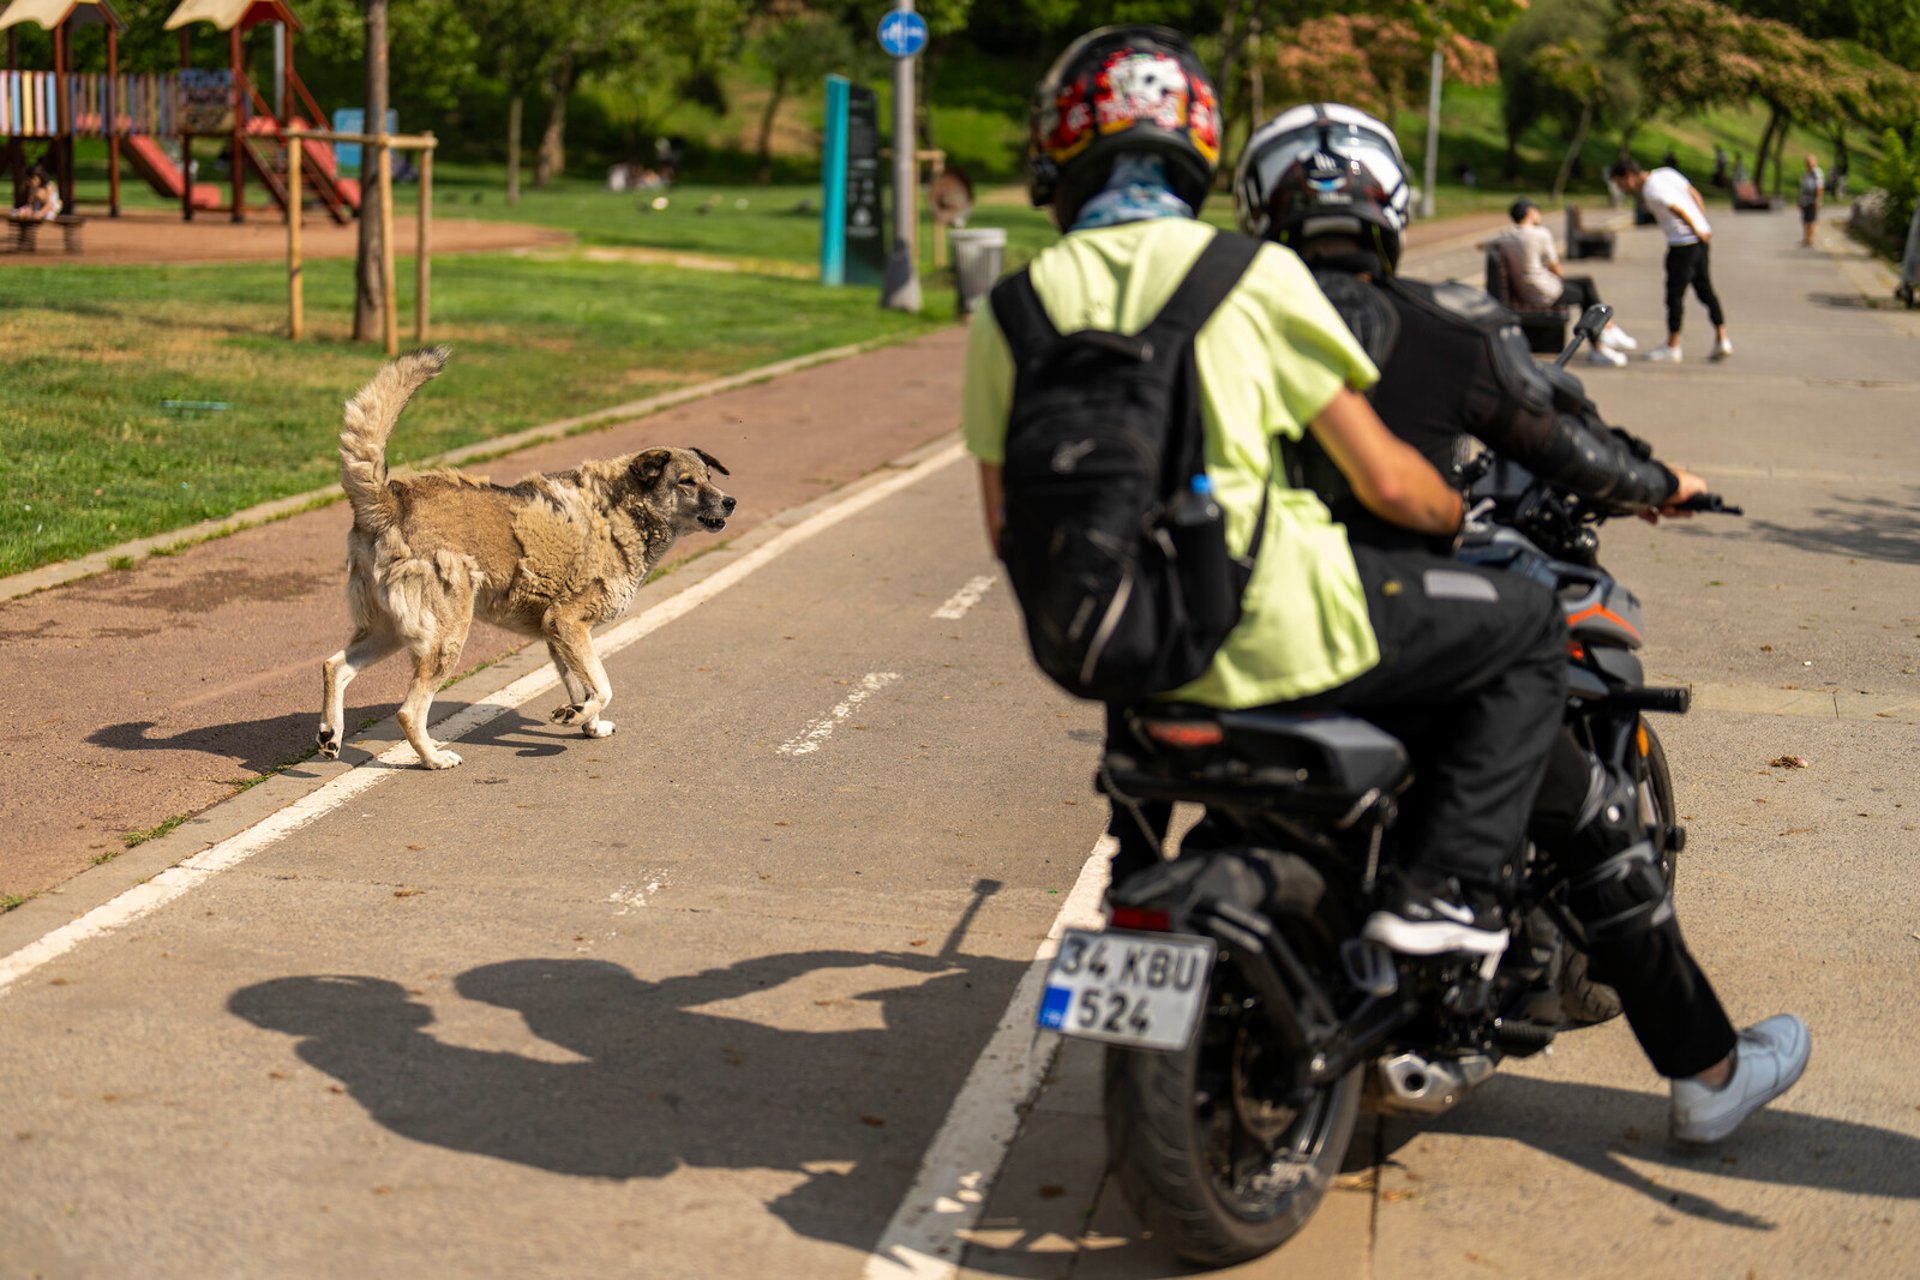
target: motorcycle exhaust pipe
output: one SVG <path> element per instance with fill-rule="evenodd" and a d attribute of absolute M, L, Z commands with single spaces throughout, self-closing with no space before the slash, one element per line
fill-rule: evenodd
<path fill-rule="evenodd" d="M 1379 1077 L 1383 1087 L 1382 1109 L 1417 1115 L 1435 1115 L 1450 1109 L 1468 1092 L 1492 1076 L 1496 1065 L 1491 1056 L 1473 1055 L 1453 1060 L 1430 1061 L 1410 1051 L 1380 1059 L 1378 1065 Z"/>

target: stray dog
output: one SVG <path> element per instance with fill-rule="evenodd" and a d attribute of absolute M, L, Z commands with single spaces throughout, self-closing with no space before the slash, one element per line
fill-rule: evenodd
<path fill-rule="evenodd" d="M 462 762 L 428 735 L 428 710 L 435 691 L 453 673 L 474 616 L 544 640 L 570 700 L 550 717 L 598 739 L 616 727 L 600 716 L 613 696 L 606 672 L 594 650 L 590 627 L 625 612 L 646 577 L 683 532 L 721 530 L 737 502 L 713 483 L 713 473 L 730 474 L 715 458 L 696 448 L 654 448 L 528 478 L 509 488 L 451 470 L 389 480 L 385 445 L 399 415 L 417 390 L 441 372 L 449 353 L 445 347 L 415 351 L 388 364 L 347 405 L 340 443 L 342 484 L 353 510 L 346 591 L 354 627 L 348 644 L 323 664 L 323 707 L 317 739 L 322 757 L 337 758 L 344 736 L 344 691 L 359 670 L 403 648 L 411 655 L 415 673 L 397 720 L 426 768 L 446 769 Z"/>

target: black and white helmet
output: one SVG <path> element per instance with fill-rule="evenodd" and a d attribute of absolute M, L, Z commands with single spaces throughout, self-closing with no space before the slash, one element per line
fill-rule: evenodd
<path fill-rule="evenodd" d="M 1291 108 L 1257 130 L 1242 151 L 1233 182 L 1237 224 L 1244 233 L 1294 246 L 1317 234 L 1351 234 L 1376 250 L 1388 271 L 1397 264 L 1409 215 L 1410 196 L 1402 153 L 1390 127 L 1364 112 L 1344 104 L 1314 103 Z"/>

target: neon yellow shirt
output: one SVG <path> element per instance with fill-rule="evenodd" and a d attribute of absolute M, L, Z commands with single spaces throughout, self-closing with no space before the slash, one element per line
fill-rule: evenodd
<path fill-rule="evenodd" d="M 1222 708 L 1244 708 L 1300 698 L 1343 684 L 1377 664 L 1378 652 L 1362 587 L 1345 534 L 1315 494 L 1287 487 L 1272 437 L 1295 440 L 1343 387 L 1365 390 L 1379 373 L 1295 254 L 1269 243 L 1196 339 L 1208 471 L 1227 522 L 1228 547 L 1240 555 L 1250 543 L 1265 481 L 1273 484 L 1265 535 L 1243 605 L 1243 618 L 1201 678 L 1165 696 Z M 1063 333 L 1089 328 L 1136 334 L 1152 321 L 1215 233 L 1210 225 L 1187 219 L 1160 219 L 1076 232 L 1043 251 L 1031 264 L 1032 282 L 1052 322 Z M 979 308 L 971 320 L 963 402 L 963 436 L 970 451 L 984 463 L 1002 464 L 1015 376 L 1014 360 L 989 306 Z"/>

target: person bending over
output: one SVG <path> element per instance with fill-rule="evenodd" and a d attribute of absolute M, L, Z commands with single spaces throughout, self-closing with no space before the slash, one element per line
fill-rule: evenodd
<path fill-rule="evenodd" d="M 1717 336 L 1708 358 L 1717 361 L 1731 356 L 1733 348 L 1727 333 L 1724 312 L 1711 280 L 1710 261 L 1711 229 L 1700 194 L 1677 169 L 1665 165 L 1646 173 L 1632 157 L 1626 155 L 1610 166 L 1609 175 L 1624 192 L 1640 197 L 1662 230 L 1668 245 L 1665 261 L 1666 344 L 1648 354 L 1649 361 L 1679 363 L 1682 359 L 1681 333 L 1684 295 L 1690 286 L 1707 310 Z"/>
<path fill-rule="evenodd" d="M 1348 106 L 1315 104 L 1289 110 L 1254 132 L 1237 166 L 1234 190 L 1240 229 L 1291 246 L 1301 255 L 1381 372 L 1368 396 L 1388 428 L 1444 470 L 1455 466 L 1472 437 L 1548 480 L 1616 510 L 1680 516 L 1679 503 L 1707 488 L 1699 476 L 1661 463 L 1604 425 L 1572 376 L 1534 363 L 1510 313 L 1470 286 L 1419 282 L 1397 273 L 1407 208 L 1398 140 L 1384 124 Z M 1716 1141 L 1799 1078 L 1810 1052 L 1810 1036 L 1799 1018 L 1780 1014 L 1737 1034 L 1681 934 L 1631 777 L 1613 776 L 1563 728 L 1555 735 L 1530 831 L 1569 870 L 1573 902 L 1586 923 L 1594 977 L 1616 988 L 1633 1031 L 1656 1070 L 1672 1080 L 1674 1134 L 1685 1141 Z M 1336 467 L 1308 456 L 1303 471 L 1359 543 L 1394 546 L 1423 536 L 1382 520 L 1354 499 Z"/>

